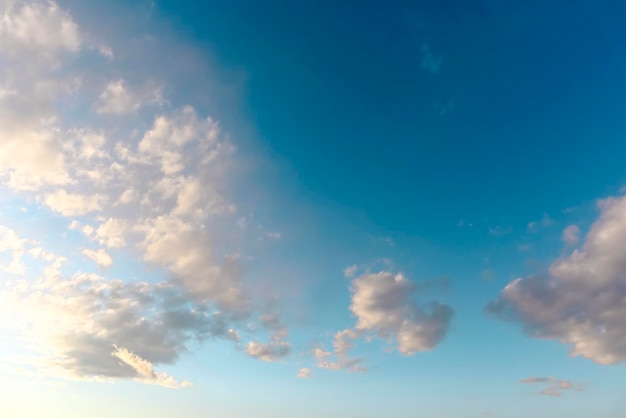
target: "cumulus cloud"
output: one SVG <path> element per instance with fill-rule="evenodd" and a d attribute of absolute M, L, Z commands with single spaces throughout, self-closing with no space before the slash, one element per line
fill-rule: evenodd
<path fill-rule="evenodd" d="M 552 377 L 532 377 L 519 380 L 519 383 L 524 384 L 532 384 L 544 386 L 544 389 L 536 393 L 540 395 L 555 397 L 559 397 L 563 395 L 563 391 L 572 390 L 580 390 L 584 389 L 584 385 L 580 384 L 575 384 L 569 381 L 565 380 L 556 379 Z"/>
<path fill-rule="evenodd" d="M 380 338 L 392 342 L 402 355 L 409 356 L 435 348 L 445 338 L 453 313 L 452 307 L 438 302 L 431 302 L 422 306 L 415 299 L 419 287 L 405 278 L 402 274 L 382 271 L 378 273 L 366 273 L 354 279 L 351 284 L 352 300 L 350 308 L 357 320 L 354 328 L 341 331 L 336 334 L 333 343 L 335 361 L 330 360 L 333 353 L 317 348 L 313 353 L 318 362 L 318 367 L 330 369 L 350 369 L 356 371 L 364 371 L 360 358 L 348 356 L 349 351 L 353 348 L 355 340 L 365 336 Z"/>
<path fill-rule="evenodd" d="M 580 240 L 580 228 L 576 225 L 570 225 L 564 229 L 562 235 L 562 239 L 567 245 L 574 246 L 578 244 Z"/>
<path fill-rule="evenodd" d="M 626 360 L 626 324 L 623 319 L 626 315 L 626 249 L 623 244 L 626 240 L 626 196 L 617 196 L 598 201 L 600 214 L 585 238 L 582 247 L 554 261 L 547 272 L 514 280 L 505 287 L 498 298 L 492 301 L 487 307 L 487 311 L 498 318 L 521 323 L 525 331 L 532 337 L 557 340 L 572 347 L 569 353 L 573 356 L 582 356 L 604 365 L 616 364 Z"/>
<path fill-rule="evenodd" d="M 42 216 L 64 217 L 73 233 L 64 244 L 77 246 L 69 253 L 81 254 L 106 269 L 113 261 L 108 249 L 116 249 L 130 259 L 150 268 L 147 279 L 112 278 L 100 273 L 70 271 L 74 265 L 39 243 L 19 238 L 11 228 L 0 229 L 0 269 L 17 279 L 0 283 L 0 326 L 10 330 L 35 354 L 31 364 L 45 374 L 77 379 L 104 379 L 127 378 L 176 388 L 187 385 L 154 370 L 153 365 L 173 364 L 191 343 L 219 337 L 245 348 L 250 356 L 267 361 L 275 361 L 290 353 L 286 327 L 277 319 L 265 321 L 275 323 L 268 344 L 257 341 L 243 342 L 237 329 L 252 316 L 255 307 L 253 298 L 243 279 L 244 268 L 236 245 L 230 245 L 229 228 L 236 229 L 236 206 L 228 197 L 235 148 L 213 118 L 200 114 L 192 105 L 146 108 L 146 112 L 135 111 L 147 101 L 161 102 L 160 91 L 135 89 L 118 77 L 94 94 L 93 81 L 101 82 L 101 74 L 91 74 L 92 66 L 79 67 L 88 48 L 82 48 L 84 36 L 71 16 L 53 2 L 11 1 L 0 4 L 0 81 L 0 153 L 0 185 L 9 193 L 40 205 Z M 95 110 L 77 121 L 75 117 L 85 104 L 97 103 Z M 40 269 L 26 269 L 25 254 L 37 261 Z M 83 88 L 82 79 L 91 80 L 90 88 Z M 108 114 L 126 114 L 124 118 L 104 117 Z M 105 247 L 90 250 L 89 243 Z M 112 56 L 106 48 L 99 53 Z"/>

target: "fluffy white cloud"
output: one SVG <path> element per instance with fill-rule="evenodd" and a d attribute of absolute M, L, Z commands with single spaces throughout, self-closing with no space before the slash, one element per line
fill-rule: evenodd
<path fill-rule="evenodd" d="M 354 371 L 366 371 L 361 365 L 361 358 L 351 357 L 347 354 L 354 347 L 354 341 L 364 336 L 370 337 L 374 336 L 395 343 L 398 351 L 403 355 L 409 356 L 418 352 L 429 351 L 438 345 L 446 335 L 454 312 L 450 306 L 435 302 L 431 302 L 423 307 L 415 299 L 418 288 L 415 284 L 409 281 L 401 274 L 382 271 L 375 274 L 367 273 L 355 278 L 351 283 L 352 301 L 350 308 L 357 320 L 354 328 L 341 331 L 335 335 L 333 343 L 335 361 L 330 360 L 333 353 L 319 348 L 312 350 L 320 368 L 333 369 L 348 369 Z"/>
<path fill-rule="evenodd" d="M 70 216 L 83 215 L 92 212 L 98 211 L 102 209 L 105 198 L 103 195 L 86 195 L 74 193 L 69 193 L 64 190 L 59 190 L 53 193 L 45 195 L 44 199 L 44 203 L 53 210 L 65 216 Z"/>
<path fill-rule="evenodd" d="M 140 102 L 133 92 L 127 88 L 123 80 L 117 80 L 109 83 L 99 97 L 99 102 L 97 110 L 99 113 L 108 114 L 123 114 L 135 111 L 140 108 Z"/>
<path fill-rule="evenodd" d="M 25 246 L 28 240 L 21 239 L 15 231 L 8 227 L 0 224 L 0 256 L 4 253 L 8 253 L 10 258 L 9 262 L 5 262 L 0 257 L 0 270 L 13 275 L 21 275 L 25 274 L 27 269 L 26 264 L 22 261 L 22 256 L 25 252 Z"/>
<path fill-rule="evenodd" d="M 2 14 L 0 21 L 0 48 L 7 53 L 12 54 L 27 51 L 42 57 L 50 58 L 62 51 L 77 51 L 81 44 L 81 36 L 77 25 L 69 15 L 58 7 L 56 3 L 51 2 L 11 1 L 0 3 L 0 10 Z"/>
<path fill-rule="evenodd" d="M 113 260 L 111 256 L 103 249 L 94 250 L 90 249 L 86 249 L 82 251 L 86 257 L 90 259 L 102 267 L 106 268 L 113 264 Z"/>
<path fill-rule="evenodd" d="M 556 397 L 562 396 L 562 391 L 573 390 L 580 390 L 584 389 L 584 385 L 580 384 L 575 384 L 566 380 L 556 379 L 552 377 L 532 377 L 519 380 L 519 383 L 541 385 L 546 387 L 536 394 L 547 396 Z"/>
<path fill-rule="evenodd" d="M 356 331 L 374 331 L 379 338 L 394 338 L 397 342 L 399 352 L 405 355 L 411 355 L 417 352 L 430 350 L 436 346 L 446 335 L 453 312 L 449 306 L 435 302 L 430 303 L 427 307 L 422 307 L 411 299 L 418 288 L 401 274 L 393 274 L 389 272 L 363 275 L 354 280 L 352 284 L 353 297 L 350 309 L 357 318 Z"/>
<path fill-rule="evenodd" d="M 505 287 L 499 297 L 487 306 L 487 311 L 501 318 L 521 323 L 528 334 L 537 338 L 557 340 L 572 347 L 570 352 L 572 356 L 584 356 L 598 363 L 607 365 L 619 363 L 626 360 L 626 302 L 626 248 L 623 244 L 626 240 L 626 197 L 620 196 L 599 201 L 598 206 L 601 213 L 586 236 L 582 247 L 553 262 L 547 273 L 514 280 Z"/>

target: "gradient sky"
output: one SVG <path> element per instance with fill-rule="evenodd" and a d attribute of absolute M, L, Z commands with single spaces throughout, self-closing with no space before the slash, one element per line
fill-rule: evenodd
<path fill-rule="evenodd" d="M 13 418 L 203 417 L 524 418 L 616 418 L 626 416 L 626 85 L 626 4 L 617 0 L 531 1 L 471 0 L 377 1 L 278 0 L 44 1 L 0 0 L 0 415 Z"/>

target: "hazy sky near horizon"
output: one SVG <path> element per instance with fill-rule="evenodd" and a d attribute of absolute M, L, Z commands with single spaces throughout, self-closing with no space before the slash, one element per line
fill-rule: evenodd
<path fill-rule="evenodd" d="M 626 6 L 618 0 L 534 1 L 316 1 L 170 0 L 154 1 L 0 0 L 0 415 L 12 418 L 223 417 L 549 418 L 554 416 L 616 418 L 626 415 L 626 51 Z"/>

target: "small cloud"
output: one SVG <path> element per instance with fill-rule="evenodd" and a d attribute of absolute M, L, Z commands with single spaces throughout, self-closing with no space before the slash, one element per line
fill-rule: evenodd
<path fill-rule="evenodd" d="M 532 245 L 530 244 L 519 244 L 518 246 L 518 250 L 521 252 L 528 252 L 532 250 Z"/>
<path fill-rule="evenodd" d="M 432 74 L 438 74 L 441 66 L 443 62 L 443 57 L 440 55 L 435 56 L 430 50 L 429 46 L 425 43 L 422 47 L 422 68 L 426 71 Z"/>
<path fill-rule="evenodd" d="M 281 238 L 281 232 L 270 232 L 265 235 L 268 237 L 268 238 L 277 240 Z"/>
<path fill-rule="evenodd" d="M 251 357 L 268 362 L 276 362 L 288 356 L 291 351 L 291 347 L 288 342 L 277 339 L 274 339 L 267 344 L 263 344 L 258 341 L 250 341 L 247 346 L 245 352 Z"/>
<path fill-rule="evenodd" d="M 536 393 L 536 394 L 553 397 L 559 397 L 563 395 L 563 391 L 572 390 L 583 390 L 585 385 L 579 384 L 573 384 L 572 382 L 565 380 L 555 379 L 552 377 L 531 377 L 519 380 L 519 383 L 524 384 L 536 384 L 545 385 L 544 389 Z"/>
<path fill-rule="evenodd" d="M 99 46 L 98 51 L 100 55 L 108 59 L 108 60 L 112 60 L 114 59 L 114 55 L 113 51 L 110 46 L 106 45 L 103 45 Z"/>
<path fill-rule="evenodd" d="M 481 273 L 481 278 L 484 280 L 489 281 L 494 279 L 496 275 L 495 274 L 494 270 L 490 268 L 485 268 Z"/>
<path fill-rule="evenodd" d="M 103 268 L 107 268 L 113 264 L 113 260 L 111 256 L 103 249 L 95 250 L 90 249 L 86 249 L 81 253 L 96 263 Z"/>
<path fill-rule="evenodd" d="M 353 277 L 358 269 L 357 265 L 350 265 L 343 270 L 344 276 L 348 278 Z"/>
<path fill-rule="evenodd" d="M 101 94 L 99 98 L 100 103 L 97 109 L 97 112 L 103 114 L 124 114 L 136 111 L 140 106 L 140 102 L 135 96 L 135 94 L 126 87 L 124 80 L 117 80 L 109 83 Z"/>
<path fill-rule="evenodd" d="M 562 239 L 566 244 L 570 246 L 574 246 L 578 244 L 580 240 L 580 228 L 576 225 L 570 225 L 564 229 L 562 235 Z"/>
<path fill-rule="evenodd" d="M 300 378 L 305 378 L 303 379 L 309 378 L 311 377 L 313 373 L 311 369 L 307 368 L 301 368 L 297 374 L 297 377 Z"/>
<path fill-rule="evenodd" d="M 541 220 L 537 221 L 529 222 L 527 226 L 527 228 L 528 232 L 532 233 L 536 233 L 543 229 L 547 228 L 553 225 L 554 224 L 554 220 L 546 213 L 545 212 Z"/>
<path fill-rule="evenodd" d="M 495 236 L 503 236 L 507 235 L 511 233 L 513 229 L 511 226 L 501 227 L 503 226 L 497 226 L 493 227 L 489 227 L 489 234 Z"/>

